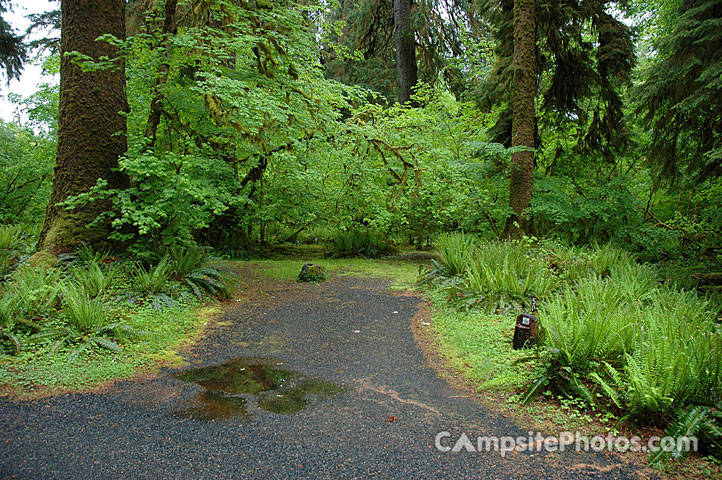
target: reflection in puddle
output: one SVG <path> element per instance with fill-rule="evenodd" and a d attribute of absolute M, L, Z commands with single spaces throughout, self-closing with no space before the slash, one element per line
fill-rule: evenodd
<path fill-rule="evenodd" d="M 187 408 L 176 412 L 176 415 L 204 420 L 209 420 L 234 417 L 239 418 L 248 418 L 249 414 L 246 408 L 247 396 L 255 396 L 257 405 L 260 409 L 279 414 L 289 414 L 297 412 L 325 398 L 335 395 L 343 390 L 339 385 L 316 378 L 307 377 L 297 372 L 279 368 L 280 363 L 264 363 L 256 359 L 236 359 L 221 365 L 204 367 L 175 374 L 176 378 L 202 386 L 204 390 L 194 399 L 192 405 Z"/>
<path fill-rule="evenodd" d="M 244 397 L 227 395 L 221 392 L 216 392 L 204 390 L 192 401 L 192 405 L 187 408 L 175 411 L 174 415 L 179 417 L 210 421 L 217 419 L 221 419 L 235 417 L 243 419 L 250 418 L 246 408 L 246 401 Z"/>

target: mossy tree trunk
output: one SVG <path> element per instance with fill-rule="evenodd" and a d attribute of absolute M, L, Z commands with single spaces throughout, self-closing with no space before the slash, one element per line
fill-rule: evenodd
<path fill-rule="evenodd" d="M 514 0 L 514 25 L 513 29 L 514 45 L 513 53 L 512 118 L 512 147 L 523 147 L 534 148 L 535 131 L 536 63 L 536 39 L 535 0 Z M 525 212 L 530 206 L 532 197 L 533 185 L 534 155 L 533 151 L 521 151 L 513 154 L 510 187 L 510 206 L 514 212 L 508 219 L 503 236 L 509 238 L 518 238 L 531 231 L 531 221 Z"/>
<path fill-rule="evenodd" d="M 412 0 L 394 0 L 393 4 L 394 16 L 394 26 L 396 57 L 396 62 L 398 74 L 398 97 L 399 103 L 403 104 L 409 102 L 414 87 L 418 81 L 418 70 L 416 58 L 416 47 L 415 32 L 411 25 L 411 20 Z"/>
<path fill-rule="evenodd" d="M 159 67 L 152 91 L 153 97 L 151 101 L 150 112 L 146 128 L 146 136 L 150 141 L 150 145 L 154 145 L 156 141 L 157 131 L 161 120 L 164 97 L 162 89 L 167 82 L 170 71 L 171 52 L 172 44 L 171 37 L 177 33 L 176 18 L 177 4 L 177 0 L 165 0 L 163 29 L 162 33 L 164 38 L 160 47 L 165 51 L 166 62 L 162 63 Z"/>
<path fill-rule="evenodd" d="M 58 205 L 70 196 L 89 191 L 99 179 L 107 179 L 110 189 L 127 187 L 128 179 L 117 171 L 118 159 L 127 149 L 125 113 L 128 109 L 125 87 L 125 69 L 122 61 L 117 61 L 115 69 L 85 73 L 65 53 L 76 51 L 98 60 L 102 56 L 113 58 L 118 56 L 117 48 L 96 39 L 103 34 L 111 34 L 120 39 L 125 39 L 125 2 L 121 0 L 62 0 L 61 50 L 59 127 L 56 163 L 50 199 L 38 245 L 38 249 L 57 253 L 69 250 L 79 243 L 98 245 L 108 240 L 109 226 L 106 222 L 89 229 L 88 225 L 109 207 L 106 201 L 93 201 L 70 211 Z"/>

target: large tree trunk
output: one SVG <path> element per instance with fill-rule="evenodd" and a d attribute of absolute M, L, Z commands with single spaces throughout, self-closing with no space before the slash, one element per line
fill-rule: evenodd
<path fill-rule="evenodd" d="M 396 60 L 398 75 L 398 97 L 399 103 L 403 104 L 409 102 L 413 87 L 417 84 L 418 78 L 418 71 L 416 59 L 416 48 L 415 33 L 411 25 L 411 18 L 412 0 L 394 0 L 394 24 L 396 55 Z"/>
<path fill-rule="evenodd" d="M 164 20 L 162 33 L 164 37 L 161 47 L 165 50 L 165 56 L 167 60 L 159 66 L 156 78 L 152 90 L 153 97 L 151 101 L 150 112 L 146 128 L 145 136 L 150 139 L 151 145 L 155 145 L 157 132 L 161 119 L 164 96 L 162 92 L 162 87 L 166 84 L 170 72 L 171 48 L 171 41 L 169 37 L 177 33 L 176 18 L 177 0 L 166 0 L 164 8 Z"/>
<path fill-rule="evenodd" d="M 534 148 L 536 80 L 536 39 L 535 16 L 535 0 L 514 0 L 514 34 L 512 102 L 512 147 L 523 147 Z M 510 238 L 519 238 L 525 233 L 530 233 L 531 222 L 525 211 L 531 204 L 533 185 L 534 154 L 531 150 L 513 153 L 510 189 L 510 205 L 514 212 L 508 219 L 503 236 Z"/>
<path fill-rule="evenodd" d="M 118 159 L 127 149 L 125 117 L 121 114 L 129 109 L 125 89 L 125 68 L 121 61 L 113 71 L 83 72 L 65 53 L 76 51 L 96 59 L 102 56 L 113 58 L 118 55 L 117 49 L 104 42 L 95 40 L 101 35 L 109 33 L 121 39 L 125 39 L 125 0 L 61 0 L 62 11 L 59 127 L 56 163 L 50 200 L 37 248 L 55 253 L 69 250 L 79 243 L 98 245 L 107 239 L 110 226 L 105 222 L 88 229 L 88 224 L 109 207 L 107 202 L 97 201 L 82 205 L 71 211 L 57 205 L 68 197 L 89 191 L 100 178 L 107 180 L 110 188 L 122 188 L 127 186 L 127 177 L 113 170 L 118 167 Z"/>

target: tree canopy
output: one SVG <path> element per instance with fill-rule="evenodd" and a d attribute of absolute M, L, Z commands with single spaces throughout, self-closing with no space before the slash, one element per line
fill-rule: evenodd
<path fill-rule="evenodd" d="M 19 78 L 25 61 L 27 57 L 26 47 L 23 42 L 23 37 L 17 34 L 11 26 L 3 18 L 3 13 L 7 13 L 11 5 L 9 0 L 0 0 L 0 64 L 4 69 L 7 82 L 14 78 Z"/>
<path fill-rule="evenodd" d="M 113 184 L 105 174 L 69 196 L 62 209 L 77 209 L 92 199 L 105 205 L 102 218 L 112 226 L 108 238 L 143 256 L 171 244 L 210 244 L 219 249 L 253 248 L 253 244 L 309 238 L 330 240 L 338 232 L 372 232 L 393 241 L 428 242 L 438 232 L 460 229 L 498 237 L 523 218 L 520 234 L 557 237 L 576 243 L 611 240 L 651 258 L 714 244 L 718 229 L 715 205 L 719 190 L 718 34 L 719 2 L 681 2 L 673 8 L 666 2 L 532 2 L 535 21 L 528 48 L 515 62 L 514 1 L 327 1 L 244 2 L 215 0 L 193 4 L 180 0 L 139 0 L 128 3 L 124 35 L 102 35 L 92 44 L 113 46 L 109 55 L 93 55 L 78 49 L 62 57 L 90 76 L 125 66 L 127 149 L 113 154 L 128 185 Z M 49 124 L 48 107 L 58 100 L 50 89 L 26 102 L 36 129 Z M 514 88 L 526 101 L 525 141 L 512 142 Z M 33 17 L 38 28 L 58 22 L 57 11 Z M 399 84 L 399 69 L 417 67 L 417 76 Z M 681 184 L 693 186 L 686 204 L 678 197 Z M 414 45 L 399 58 L 399 38 Z M 54 57 L 52 34 L 46 48 L 34 51 Z M 662 189 L 659 173 L 674 181 Z M 530 73 L 519 78 L 522 64 Z"/>

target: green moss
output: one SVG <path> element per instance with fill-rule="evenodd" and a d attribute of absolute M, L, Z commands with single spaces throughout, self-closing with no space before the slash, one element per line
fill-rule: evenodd
<path fill-rule="evenodd" d="M 297 277 L 297 281 L 302 282 L 318 282 L 322 281 L 326 279 L 325 267 L 321 265 L 308 263 L 303 266 L 301 271 Z"/>
<path fill-rule="evenodd" d="M 88 225 L 92 223 L 100 212 L 90 209 L 87 211 L 69 211 L 61 209 L 52 221 L 50 227 L 46 233 L 42 243 L 43 248 L 53 250 L 64 251 L 81 243 L 93 245 L 98 245 L 106 241 L 108 234 L 107 229 L 100 226 L 89 227 Z"/>
<path fill-rule="evenodd" d="M 43 250 L 36 253 L 29 258 L 28 262 L 30 266 L 43 268 L 51 268 L 55 266 L 58 262 L 58 258 L 54 255 L 47 251 Z"/>

